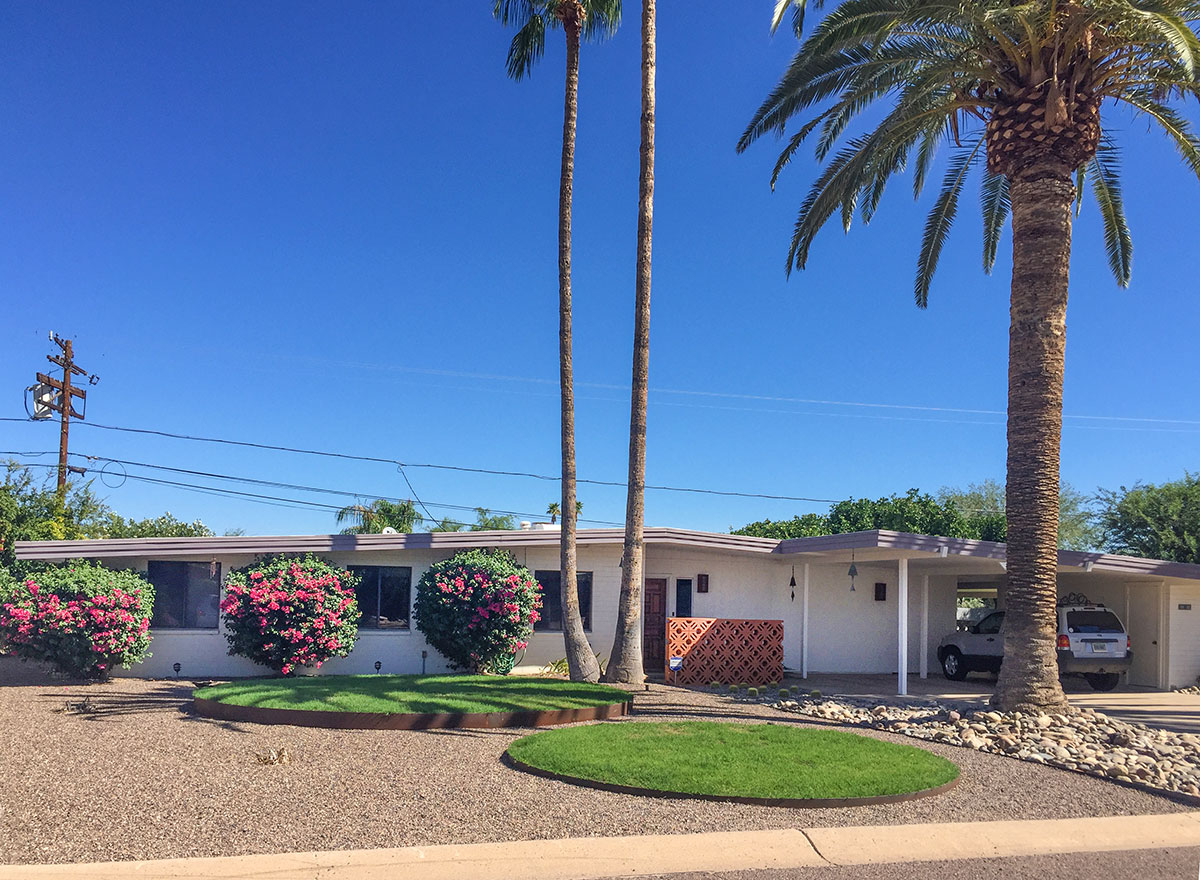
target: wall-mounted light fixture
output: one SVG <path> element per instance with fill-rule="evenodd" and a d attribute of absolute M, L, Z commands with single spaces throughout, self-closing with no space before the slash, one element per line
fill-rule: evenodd
<path fill-rule="evenodd" d="M 857 567 L 855 563 L 855 558 L 854 551 L 852 548 L 852 561 L 848 570 L 848 575 L 851 581 L 850 590 L 855 592 L 855 579 L 858 573 Z"/>
<path fill-rule="evenodd" d="M 426 661 L 428 654 L 427 650 L 422 650 L 421 654 L 422 664 L 422 675 L 426 674 Z"/>
<path fill-rule="evenodd" d="M 795 591 L 797 584 L 795 576 L 795 567 L 793 563 L 792 567 L 792 571 L 789 585 L 791 590 L 791 601 L 795 602 L 794 601 L 795 597 Z"/>
<path fill-rule="evenodd" d="M 382 666 L 381 661 L 377 660 L 374 663 L 374 668 L 377 674 L 380 672 Z"/>
<path fill-rule="evenodd" d="M 177 678 L 181 671 L 181 665 L 179 662 L 175 662 L 172 667 Z"/>

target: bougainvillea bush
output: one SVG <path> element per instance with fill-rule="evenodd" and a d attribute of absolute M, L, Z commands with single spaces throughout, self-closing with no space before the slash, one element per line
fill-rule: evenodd
<path fill-rule="evenodd" d="M 78 561 L 40 571 L 2 585 L 0 604 L 0 639 L 11 653 L 23 659 L 47 662 L 58 671 L 75 677 L 94 679 L 106 678 L 117 665 L 126 668 L 149 657 L 149 631 L 154 595 L 153 587 L 137 572 L 108 569 L 101 565 Z"/>
<path fill-rule="evenodd" d="M 527 647 L 534 623 L 540 618 L 541 588 L 529 570 L 521 567 L 509 553 L 476 549 L 462 552 L 427 569 L 419 581 L 414 613 L 416 624 L 428 643 L 444 655 L 455 668 L 506 673 L 512 669 L 515 653 Z"/>
<path fill-rule="evenodd" d="M 225 583 L 225 595 L 221 605 L 230 655 L 239 655 L 286 675 L 301 667 L 320 667 L 327 659 L 349 655 L 357 639 L 360 612 L 355 597 L 356 576 L 310 554 L 300 558 L 281 555 L 263 559 L 229 573 Z"/>

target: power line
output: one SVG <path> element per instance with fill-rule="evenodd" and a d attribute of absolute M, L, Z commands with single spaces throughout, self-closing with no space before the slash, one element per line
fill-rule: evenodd
<path fill-rule="evenodd" d="M 335 489 L 216 473 L 102 456 L 92 456 L 72 451 L 71 456 L 86 458 L 90 461 L 109 462 L 132 467 L 138 467 L 185 475 L 238 482 L 271 488 L 286 489 L 345 497 L 384 500 L 393 500 L 392 496 Z M 342 509 L 343 505 L 328 505 L 303 500 L 239 492 L 235 490 L 173 481 L 126 473 L 125 478 L 167 485 L 206 490 L 216 493 L 226 493 L 239 496 L 320 507 L 336 511 Z M 487 507 L 454 504 L 429 501 L 420 503 L 431 520 L 438 519 L 427 507 L 451 510 L 472 512 L 484 509 L 497 514 L 534 518 L 541 514 Z M 581 521 L 600 525 L 621 526 L 619 522 L 582 518 Z M 24 454 L 41 455 L 52 453 L 20 453 L 9 451 L 0 451 L 0 455 Z M 29 466 L 46 466 L 30 462 Z"/>
<path fill-rule="evenodd" d="M 1006 410 L 966 408 L 792 397 L 749 393 L 651 387 L 651 394 L 665 394 L 815 405 L 980 415 L 1007 416 Z M 442 377 L 511 382 L 551 386 L 559 384 L 556 379 L 394 365 L 301 356 L 269 355 L 275 359 L 314 363 L 321 363 L 354 368 L 419 374 Z M 1064 412 L 1063 419 L 1069 419 L 1174 424 L 1200 426 L 1200 420 L 1102 415 L 1077 415 Z M 628 392 L 628 385 L 592 382 L 577 382 L 575 386 Z"/>
<path fill-rule="evenodd" d="M 401 468 L 421 468 L 490 475 L 526 478 L 558 483 L 560 476 L 524 472 L 441 464 L 404 462 L 395 459 L 292 447 L 220 438 L 203 437 L 156 430 L 107 425 L 91 422 L 82 424 L 99 429 L 234 446 L 392 465 Z M 647 484 L 647 490 L 700 494 L 725 497 L 736 497 L 816 503 L 836 503 L 838 499 L 818 498 L 798 496 Z M 622 488 L 626 487 L 626 482 L 578 478 L 577 483 Z M 23 419 L 5 419 L 13 421 L 27 421 Z"/>

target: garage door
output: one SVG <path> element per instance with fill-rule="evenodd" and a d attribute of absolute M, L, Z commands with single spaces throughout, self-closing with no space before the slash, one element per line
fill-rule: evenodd
<path fill-rule="evenodd" d="M 1133 659 L 1128 677 L 1129 684 L 1148 687 L 1160 687 L 1160 591 L 1162 587 L 1158 584 L 1133 583 L 1128 585 L 1129 597 L 1127 624 L 1133 652 Z"/>
<path fill-rule="evenodd" d="M 1174 687 L 1195 685 L 1200 674 L 1200 585 L 1173 585 L 1170 589 L 1169 618 L 1170 622 L 1170 659 L 1168 685 Z"/>

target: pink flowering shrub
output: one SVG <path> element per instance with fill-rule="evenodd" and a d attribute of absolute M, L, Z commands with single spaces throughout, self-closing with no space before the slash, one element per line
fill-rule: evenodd
<path fill-rule="evenodd" d="M 149 657 L 149 629 L 155 590 L 138 572 L 108 569 L 101 565 L 76 561 L 37 572 L 5 585 L 0 603 L 0 641 L 15 655 L 23 659 L 47 662 L 60 672 L 79 678 L 99 679 L 107 677 L 116 666 L 128 667 Z"/>
<path fill-rule="evenodd" d="M 329 658 L 346 656 L 356 643 L 360 613 L 355 596 L 356 576 L 312 555 L 296 558 L 282 555 L 260 560 L 228 574 L 221 605 L 230 655 L 239 655 L 287 675 L 302 667 L 319 667 Z"/>
<path fill-rule="evenodd" d="M 428 643 L 444 655 L 455 668 L 506 673 L 512 669 L 516 652 L 525 648 L 542 606 L 541 587 L 531 573 L 506 552 L 475 549 L 461 552 L 428 568 L 419 581 L 414 611 L 417 628 L 423 633 Z"/>

